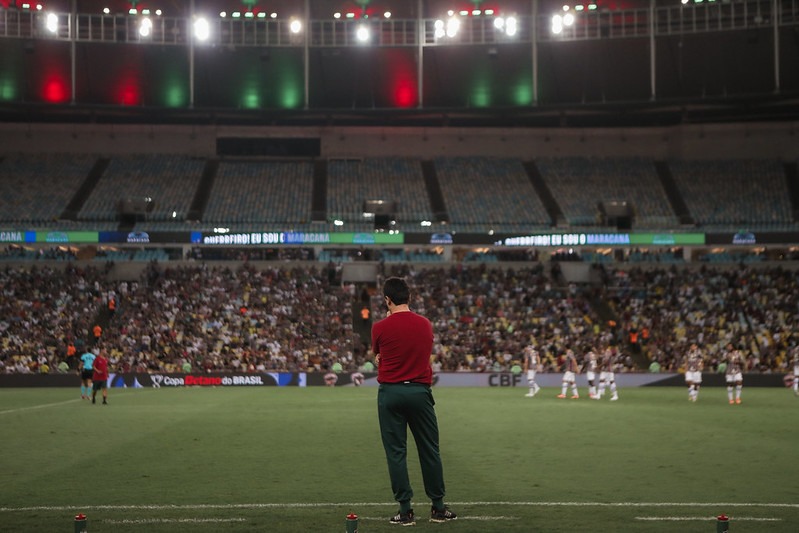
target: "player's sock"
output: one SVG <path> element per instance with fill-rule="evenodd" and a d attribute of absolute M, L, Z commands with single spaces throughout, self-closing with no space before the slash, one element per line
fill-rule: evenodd
<path fill-rule="evenodd" d="M 728 386 L 727 389 L 727 393 L 729 402 L 733 402 L 734 398 L 733 397 L 733 388 L 732 386 Z"/>
<path fill-rule="evenodd" d="M 742 389 L 742 385 L 737 385 L 736 388 L 736 399 L 739 400 L 741 399 Z"/>
<path fill-rule="evenodd" d="M 606 387 L 605 382 L 600 382 L 598 391 L 598 395 L 600 398 L 604 395 L 605 387 Z"/>
<path fill-rule="evenodd" d="M 568 388 L 568 383 L 564 382 L 562 386 L 562 389 L 561 394 L 565 396 L 566 393 Z"/>
<path fill-rule="evenodd" d="M 590 387 L 589 388 L 589 396 L 594 397 L 596 396 L 596 387 L 592 386 Z"/>
<path fill-rule="evenodd" d="M 617 395 L 617 388 L 615 382 L 612 382 L 610 385 L 610 389 L 612 394 L 615 396 Z"/>
<path fill-rule="evenodd" d="M 579 395 L 578 389 L 575 382 L 575 384 L 572 384 L 572 389 L 573 397 L 578 397 Z"/>

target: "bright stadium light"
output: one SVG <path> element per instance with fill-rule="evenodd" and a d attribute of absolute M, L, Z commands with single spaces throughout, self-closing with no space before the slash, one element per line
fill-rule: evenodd
<path fill-rule="evenodd" d="M 504 31 L 505 24 L 505 20 L 501 17 L 498 17 L 494 19 L 493 24 L 495 28 L 496 29 L 500 31 Z"/>
<path fill-rule="evenodd" d="M 194 35 L 197 40 L 202 42 L 207 41 L 210 37 L 210 25 L 207 19 L 201 17 L 196 19 L 194 23 Z"/>
<path fill-rule="evenodd" d="M 518 25 L 516 17 L 508 17 L 505 22 L 505 33 L 510 37 L 515 36 L 518 30 Z"/>
<path fill-rule="evenodd" d="M 560 15 L 554 15 L 551 20 L 551 32 L 556 35 L 562 33 L 563 29 L 563 17 Z"/>
<path fill-rule="evenodd" d="M 152 22 L 149 18 L 145 18 L 140 21 L 139 26 L 139 35 L 144 38 L 150 37 L 152 30 Z"/>
<path fill-rule="evenodd" d="M 296 19 L 292 19 L 289 26 L 291 33 L 296 34 L 298 34 L 302 29 L 302 24 L 300 20 Z"/>
<path fill-rule="evenodd" d="M 575 18 L 573 14 L 571 13 L 566 13 L 563 17 L 563 25 L 567 27 L 571 26 L 575 23 Z"/>
<path fill-rule="evenodd" d="M 447 21 L 446 28 L 446 34 L 448 38 L 453 38 L 457 35 L 460 28 L 460 20 L 456 17 L 452 17 Z"/>
<path fill-rule="evenodd" d="M 370 40 L 370 33 L 369 28 L 364 24 L 360 24 L 356 29 L 355 37 L 358 42 L 364 43 Z"/>
<path fill-rule="evenodd" d="M 57 33 L 58 27 L 58 16 L 53 13 L 49 13 L 46 18 L 46 28 L 49 32 L 53 33 Z"/>
<path fill-rule="evenodd" d="M 439 19 L 435 21 L 434 26 L 434 35 L 435 39 L 442 39 L 445 35 L 445 25 L 444 21 Z"/>

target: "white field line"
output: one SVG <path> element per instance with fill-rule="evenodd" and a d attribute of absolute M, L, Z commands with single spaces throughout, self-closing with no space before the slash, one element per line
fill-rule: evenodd
<path fill-rule="evenodd" d="M 12 409 L 4 410 L 0 411 L 0 415 L 9 414 L 31 410 L 40 409 L 44 408 L 64 405 L 75 402 L 88 401 L 81 399 L 72 399 L 59 402 L 24 407 Z"/>
<path fill-rule="evenodd" d="M 103 523 L 114 524 L 155 524 L 178 523 L 196 523 L 200 524 L 209 523 L 223 523 L 246 522 L 246 518 L 225 518 L 221 519 L 207 518 L 208 519 L 194 518 L 168 519 L 129 519 L 115 520 L 111 519 L 107 520 L 102 520 Z"/>
<path fill-rule="evenodd" d="M 209 510 L 220 509 L 224 510 L 241 509 L 281 509 L 346 507 L 352 509 L 367 507 L 387 507 L 395 506 L 396 502 L 288 502 L 282 503 L 205 504 L 179 504 L 103 505 L 93 505 L 0 507 L 0 513 L 7 512 L 95 510 Z M 722 502 L 563 502 L 483 501 L 473 502 L 448 502 L 451 506 L 466 507 L 499 506 L 512 507 L 606 507 L 631 508 L 663 508 L 710 507 L 723 509 L 730 508 L 770 508 L 799 509 L 799 503 L 744 503 Z"/>
<path fill-rule="evenodd" d="M 716 521 L 718 518 L 713 516 L 709 517 L 674 516 L 666 516 L 662 517 L 652 516 L 643 516 L 634 518 L 637 520 L 646 521 Z M 782 521 L 782 518 L 766 517 L 736 517 L 732 516 L 728 517 L 730 522 L 748 521 L 757 522 L 771 522 Z"/>
<path fill-rule="evenodd" d="M 51 407 L 55 407 L 77 402 L 85 402 L 90 405 L 90 400 L 86 400 L 78 398 L 73 398 L 75 399 L 66 400 L 59 402 L 29 406 L 5 410 L 0 410 L 0 415 L 10 414 L 32 410 L 41 409 Z M 124 388 L 114 388 L 114 395 L 109 394 L 109 400 L 113 402 L 113 397 L 123 394 Z M 120 391 L 116 393 L 116 389 L 120 389 Z"/>
<path fill-rule="evenodd" d="M 509 521 L 520 520 L 520 517 L 510 516 L 466 516 L 458 515 L 457 520 L 459 521 L 463 520 L 470 521 Z M 381 517 L 371 517 L 359 516 L 359 520 L 381 522 L 389 521 L 387 516 Z M 426 522 L 429 517 L 419 515 L 416 520 Z"/>

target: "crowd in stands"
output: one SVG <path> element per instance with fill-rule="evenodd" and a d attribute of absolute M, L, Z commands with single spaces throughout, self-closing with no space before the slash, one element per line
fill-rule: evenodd
<path fill-rule="evenodd" d="M 338 363 L 346 371 L 362 370 L 371 359 L 367 341 L 353 327 L 353 304 L 363 288 L 340 283 L 335 266 L 301 266 L 295 264 L 259 269 L 247 263 L 234 267 L 212 266 L 200 262 L 174 266 L 147 265 L 139 280 L 113 281 L 112 265 L 79 267 L 67 263 L 60 269 L 32 265 L 1 270 L 0 372 L 53 372 L 74 369 L 82 351 L 96 347 L 108 348 L 113 370 L 124 372 L 217 371 L 327 371 Z M 696 341 L 706 353 L 708 371 L 715 370 L 729 341 L 746 352 L 748 372 L 786 371 L 786 352 L 797 342 L 794 333 L 799 306 L 799 279 L 794 271 L 781 268 L 686 268 L 670 267 L 618 269 L 601 266 L 602 283 L 588 288 L 565 283 L 540 263 L 520 268 L 500 268 L 484 263 L 415 268 L 408 264 L 383 264 L 379 282 L 388 275 L 406 276 L 416 291 L 411 307 L 431 319 L 435 329 L 434 368 L 441 371 L 508 371 L 519 363 L 523 348 L 532 343 L 542 352 L 544 372 L 558 372 L 567 348 L 582 356 L 589 350 L 611 346 L 620 353 L 617 372 L 640 371 L 654 361 L 664 373 L 680 371 L 688 345 Z M 371 293 L 372 319 L 381 319 L 384 311 L 378 290 Z M 609 302 L 614 315 L 608 321 L 597 302 Z M 103 324 L 95 342 L 93 330 Z"/>
<path fill-rule="evenodd" d="M 697 343 L 705 353 L 708 369 L 716 369 L 724 356 L 727 345 L 731 343 L 747 355 L 747 370 L 765 372 L 787 369 L 787 350 L 797 342 L 793 332 L 799 313 L 799 278 L 796 271 L 780 268 L 754 269 L 741 266 L 734 268 L 720 269 L 703 266 L 698 270 L 672 267 L 668 268 L 646 269 L 604 269 L 607 297 L 628 331 L 632 330 L 651 358 L 665 371 L 679 371 L 683 356 L 692 343 Z"/>

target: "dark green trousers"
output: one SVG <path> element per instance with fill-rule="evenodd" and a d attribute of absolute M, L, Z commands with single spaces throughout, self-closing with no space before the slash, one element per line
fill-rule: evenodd
<path fill-rule="evenodd" d="M 420 384 L 411 383 L 407 384 L 380 384 L 378 391 L 378 412 L 381 435 L 387 461 L 392 491 L 397 502 L 410 502 L 413 496 L 407 468 L 407 429 L 410 428 L 418 451 L 425 492 L 432 502 L 441 505 L 445 494 L 442 462 L 439 451 L 439 433 L 432 392 L 430 387 Z"/>

